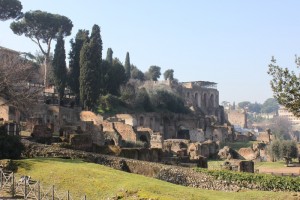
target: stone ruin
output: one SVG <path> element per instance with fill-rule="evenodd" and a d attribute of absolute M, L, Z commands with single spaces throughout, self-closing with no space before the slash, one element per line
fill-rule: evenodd
<path fill-rule="evenodd" d="M 221 165 L 221 169 L 226 170 L 228 170 L 242 172 L 254 173 L 254 162 L 252 161 L 242 160 L 238 160 L 232 159 L 234 160 L 227 160 Z"/>
<path fill-rule="evenodd" d="M 45 95 L 40 103 L 30 109 L 29 118 L 27 118 L 27 130 L 36 138 L 42 138 L 46 140 L 55 136 L 57 142 L 62 141 L 72 148 L 90 151 L 97 149 L 103 146 L 114 145 L 124 149 L 129 146 L 139 149 L 143 148 L 160 149 L 164 152 L 162 157 L 176 157 L 182 159 L 187 157 L 189 162 L 194 160 L 198 160 L 204 158 L 215 157 L 219 149 L 219 142 L 231 141 L 233 133 L 231 126 L 226 123 L 224 113 L 223 107 L 219 106 L 219 93 L 216 87 L 217 83 L 202 81 L 175 83 L 169 81 L 146 82 L 142 84 L 151 88 L 160 88 L 161 85 L 183 97 L 185 105 L 192 110 L 192 114 L 160 113 L 148 113 L 118 114 L 107 118 L 88 111 L 81 111 L 81 108 L 74 103 L 74 97 L 69 95 L 68 103 L 60 104 L 55 97 L 55 88 L 47 89 Z M 142 157 L 139 152 L 133 154 L 129 153 L 133 158 Z M 127 155 L 127 153 L 121 153 L 118 155 Z"/>

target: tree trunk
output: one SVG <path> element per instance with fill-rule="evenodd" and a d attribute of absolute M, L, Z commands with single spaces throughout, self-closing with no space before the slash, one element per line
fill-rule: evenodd
<path fill-rule="evenodd" d="M 48 78 L 48 74 L 49 62 L 49 56 L 47 55 L 45 55 L 44 66 L 45 70 L 44 68 L 45 71 L 44 74 L 44 86 L 45 88 L 48 87 L 49 82 Z"/>

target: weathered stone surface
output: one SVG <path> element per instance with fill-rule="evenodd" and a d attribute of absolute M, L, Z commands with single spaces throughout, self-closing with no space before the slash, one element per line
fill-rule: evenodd
<path fill-rule="evenodd" d="M 232 157 L 232 155 L 230 151 L 231 151 L 231 150 L 229 146 L 224 146 L 223 148 L 219 150 L 218 155 L 220 159 L 231 159 Z"/>

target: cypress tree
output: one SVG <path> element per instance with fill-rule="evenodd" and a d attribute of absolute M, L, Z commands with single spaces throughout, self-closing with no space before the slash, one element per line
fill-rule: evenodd
<path fill-rule="evenodd" d="M 94 25 L 91 34 L 90 41 L 86 41 L 83 46 L 80 53 L 80 100 L 83 105 L 84 109 L 91 110 L 95 107 L 100 90 L 98 87 L 100 86 L 101 68 L 102 46 L 102 42 L 100 34 L 100 28 L 98 25 Z"/>
<path fill-rule="evenodd" d="M 124 69 L 125 67 L 126 80 L 129 80 L 131 77 L 131 68 L 130 61 L 129 52 L 127 52 L 126 55 L 125 64 Z"/>
<path fill-rule="evenodd" d="M 112 65 L 113 59 L 113 52 L 111 48 L 108 48 L 107 51 L 106 61 L 110 64 Z"/>
<path fill-rule="evenodd" d="M 80 51 L 83 45 L 85 40 L 88 40 L 89 31 L 85 30 L 79 30 L 76 35 L 75 40 L 74 42 L 73 38 L 70 42 L 71 46 L 71 49 L 69 55 L 69 64 L 70 72 L 68 78 L 68 85 L 75 95 L 76 101 L 76 103 L 80 103 L 77 101 L 79 100 L 80 92 L 79 88 L 80 88 L 79 80 L 80 72 Z"/>
<path fill-rule="evenodd" d="M 66 60 L 65 62 L 66 57 L 64 44 L 64 40 L 62 34 L 60 34 L 57 39 L 57 43 L 55 48 L 54 55 L 52 63 L 53 69 L 54 81 L 57 91 L 58 89 L 59 98 L 62 99 L 64 95 L 64 91 L 66 84 L 67 73 L 66 64 Z"/>
<path fill-rule="evenodd" d="M 96 85 L 94 89 L 95 89 L 95 104 L 97 99 L 98 98 L 102 87 L 103 77 L 103 72 L 101 64 L 102 60 L 102 41 L 100 33 L 100 28 L 99 26 L 95 24 L 92 29 L 90 41 L 90 48 L 92 49 L 92 53 L 91 62 L 96 66 L 94 66 L 95 72 L 94 76 Z"/>

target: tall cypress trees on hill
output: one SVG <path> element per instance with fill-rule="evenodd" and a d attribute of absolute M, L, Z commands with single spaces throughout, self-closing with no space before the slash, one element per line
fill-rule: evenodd
<path fill-rule="evenodd" d="M 64 42 L 62 34 L 60 34 L 57 39 L 57 43 L 55 49 L 54 55 L 52 63 L 53 68 L 54 82 L 57 89 L 58 90 L 59 98 L 62 99 L 64 95 L 64 90 L 66 85 L 67 71 L 66 67 L 66 63 L 65 59 L 66 59 L 65 51 Z"/>
<path fill-rule="evenodd" d="M 108 48 L 107 51 L 106 61 L 111 65 L 112 65 L 113 59 L 113 50 L 110 48 Z"/>
<path fill-rule="evenodd" d="M 101 70 L 102 48 L 102 42 L 100 34 L 100 28 L 98 25 L 94 25 L 92 31 L 91 35 L 90 40 L 85 41 L 80 53 L 80 100 L 83 105 L 84 109 L 88 110 L 92 110 L 96 104 L 97 99 L 99 96 L 100 88 Z"/>
<path fill-rule="evenodd" d="M 126 55 L 125 64 L 124 68 L 125 68 L 126 79 L 129 80 L 131 77 L 131 68 L 130 61 L 129 52 L 127 52 Z"/>
<path fill-rule="evenodd" d="M 69 66 L 70 70 L 68 80 L 68 85 L 75 95 L 77 105 L 79 103 L 80 93 L 80 89 L 79 91 L 80 85 L 79 81 L 80 73 L 80 52 L 85 41 L 89 39 L 89 31 L 85 30 L 79 30 L 76 35 L 75 40 L 74 42 L 73 38 L 70 42 L 71 46 L 71 50 L 69 54 Z"/>

